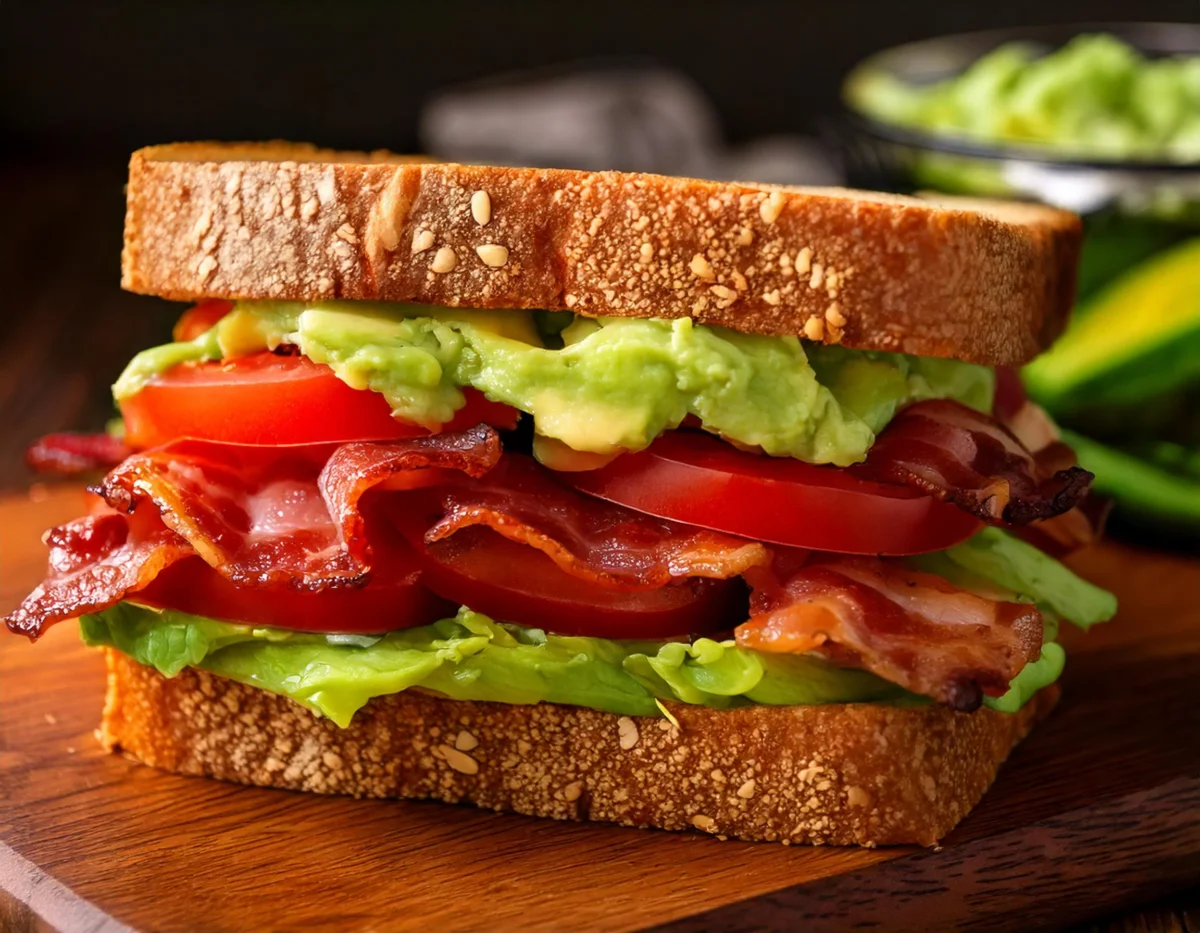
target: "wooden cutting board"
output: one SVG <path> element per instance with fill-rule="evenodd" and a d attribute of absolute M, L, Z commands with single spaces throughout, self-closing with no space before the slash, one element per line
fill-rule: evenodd
<path fill-rule="evenodd" d="M 1076 559 L 1076 568 L 1118 592 L 1123 606 L 1118 620 L 1083 637 L 1069 632 L 1065 696 L 1052 718 L 1018 749 L 983 802 L 938 850 L 809 848 L 719 841 L 712 837 L 535 820 L 431 803 L 360 801 L 241 787 L 159 773 L 102 752 L 93 735 L 103 697 L 101 659 L 79 643 L 73 625 L 60 625 L 36 645 L 0 635 L 0 929 L 88 931 L 393 930 L 736 930 L 953 929 L 1023 930 L 1075 922 L 1200 883 L 1200 560 L 1110 545 Z M 0 611 L 8 611 L 41 577 L 45 560 L 40 531 L 80 512 L 78 489 L 0 501 Z"/>

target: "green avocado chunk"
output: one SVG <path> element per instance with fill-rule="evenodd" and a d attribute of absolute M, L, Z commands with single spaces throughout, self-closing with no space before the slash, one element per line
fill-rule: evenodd
<path fill-rule="evenodd" d="M 951 398 L 983 411 L 990 410 L 995 376 L 989 368 L 955 361 L 809 345 L 794 337 L 753 335 L 694 324 L 691 320 L 575 319 L 554 337 L 562 346 L 543 346 L 531 312 L 454 309 L 360 302 L 281 303 L 243 302 L 197 340 L 153 348 L 136 356 L 113 388 L 118 401 L 136 394 L 152 377 L 181 362 L 232 358 L 290 343 L 315 362 L 328 364 L 348 386 L 382 393 L 398 417 L 431 427 L 447 422 L 464 403 L 461 388 L 469 386 L 532 415 L 536 431 L 583 452 L 608 453 L 646 448 L 656 436 L 694 414 L 709 431 L 775 455 L 843 466 L 863 460 L 875 437 L 900 407 L 925 398 Z"/>

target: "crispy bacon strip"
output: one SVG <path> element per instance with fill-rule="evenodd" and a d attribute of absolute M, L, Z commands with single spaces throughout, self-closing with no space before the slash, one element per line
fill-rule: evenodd
<path fill-rule="evenodd" d="M 308 591 L 364 583 L 371 569 L 370 540 L 382 529 L 373 522 L 387 513 L 431 544 L 472 526 L 487 527 L 511 541 L 537 548 L 578 578 L 614 588 L 653 588 L 686 578 L 744 578 L 753 587 L 752 618 L 737 630 L 739 642 L 767 651 L 818 651 L 842 664 L 863 667 L 904 686 L 964 709 L 977 705 L 983 693 L 999 693 L 1041 645 L 1041 618 L 1035 609 L 958 591 L 941 579 L 907 570 L 901 562 L 823 555 L 776 547 L 658 519 L 579 494 L 525 456 L 501 456 L 496 432 L 484 426 L 469 432 L 385 444 L 359 443 L 321 448 L 252 448 L 184 441 L 131 457 L 109 475 L 99 490 L 111 506 L 133 514 L 93 516 L 52 532 L 51 576 L 8 621 L 14 629 L 34 636 L 54 621 L 111 604 L 147 585 L 162 568 L 195 552 L 238 586 L 289 584 Z M 382 487 L 413 490 L 367 503 L 366 496 Z"/>
<path fill-rule="evenodd" d="M 345 444 L 337 448 L 327 462 L 320 475 L 318 482 L 329 513 L 338 520 L 341 543 L 351 552 L 366 552 L 366 523 L 358 506 L 364 493 L 380 485 L 394 489 L 409 489 L 430 486 L 454 486 L 464 476 L 477 479 L 492 470 L 501 459 L 502 448 L 498 434 L 487 425 L 480 425 L 465 432 L 441 435 L 390 444 L 359 442 Z"/>
<path fill-rule="evenodd" d="M 464 528 L 483 524 L 509 539 L 541 550 L 567 572 L 594 582 L 616 586 L 655 587 L 686 577 L 730 578 L 769 560 L 767 548 L 760 543 L 656 518 L 580 494 L 560 484 L 551 473 L 529 458 L 510 454 L 480 480 L 451 487 L 444 495 L 444 515 L 424 536 L 428 544 L 444 539 Z"/>
<path fill-rule="evenodd" d="M 1052 445 L 1035 457 L 1008 429 L 993 419 L 951 400 L 929 400 L 912 405 L 898 413 L 876 440 L 865 462 L 851 468 L 855 474 L 871 480 L 911 485 L 942 500 L 949 501 L 988 522 L 1020 525 L 1062 514 L 1077 505 L 1086 494 L 1094 475 L 1072 463 L 1064 465 L 1062 444 Z"/>
<path fill-rule="evenodd" d="M 26 452 L 26 461 L 29 467 L 39 473 L 61 476 L 73 476 L 85 473 L 106 471 L 111 469 L 135 452 L 122 440 L 105 433 L 88 434 L 70 433 L 59 433 L 40 437 Z"/>
<path fill-rule="evenodd" d="M 50 549 L 47 579 L 32 592 L 5 621 L 12 632 L 37 639 L 51 624 L 86 613 L 99 611 L 110 606 L 147 585 L 164 569 L 193 552 L 186 541 L 165 526 L 153 512 L 147 511 L 130 517 L 111 513 L 80 518 L 47 532 L 45 540 Z"/>
<path fill-rule="evenodd" d="M 980 706 L 983 694 L 1001 695 L 1024 665 L 1038 657 L 1042 642 L 1042 616 L 1032 605 L 994 600 L 960 590 L 935 575 L 913 571 L 897 560 L 831 555 L 801 556 L 780 550 L 770 568 L 755 568 L 744 575 L 752 585 L 751 620 L 736 629 L 737 644 L 763 651 L 793 653 L 815 650 L 843 666 L 861 667 L 899 685 L 967 712 Z"/>
<path fill-rule="evenodd" d="M 165 524 L 189 542 L 197 554 L 237 586 L 285 585 L 307 590 L 364 585 L 372 563 L 359 502 L 366 491 L 397 476 L 431 468 L 458 470 L 473 476 L 486 471 L 499 456 L 499 440 L 492 429 L 482 426 L 460 434 L 415 438 L 392 443 L 286 448 L 235 446 L 183 440 L 133 456 L 108 475 L 96 490 L 113 508 L 129 513 L 138 501 L 149 500 L 157 508 Z"/>
<path fill-rule="evenodd" d="M 1096 495 L 1089 490 L 1075 506 L 1060 515 L 1020 528 L 1018 533 L 1029 542 L 1055 556 L 1062 556 L 1097 541 L 1102 533 L 1113 502 Z M 1047 475 L 1072 468 L 1077 462 L 1073 449 L 1061 441 L 1057 426 L 1042 408 L 1024 396 L 1022 391 L 1015 402 L 1010 402 L 1004 412 L 997 405 L 997 417 L 1033 455 L 1040 471 Z M 1003 373 L 998 372 L 998 382 L 1002 380 Z M 1017 380 L 1014 374 L 1006 379 Z M 1017 393 L 1009 390 L 1010 398 Z"/>

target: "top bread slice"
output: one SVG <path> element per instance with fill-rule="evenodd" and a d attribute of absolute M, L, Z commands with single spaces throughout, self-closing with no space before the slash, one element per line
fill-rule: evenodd
<path fill-rule="evenodd" d="M 342 153 L 303 145 L 191 143 L 152 147 L 135 152 L 130 163 L 122 283 L 129 290 L 182 300 L 205 298 L 313 300 L 327 298 L 415 301 L 447 306 L 565 309 L 591 316 L 679 318 L 760 334 L 790 334 L 858 348 L 957 358 L 987 365 L 1018 365 L 1045 349 L 1063 328 L 1074 294 L 1081 225 L 1074 214 L 1034 205 L 964 199 L 920 199 L 860 191 L 715 182 L 641 174 L 459 165 L 377 153 Z"/>

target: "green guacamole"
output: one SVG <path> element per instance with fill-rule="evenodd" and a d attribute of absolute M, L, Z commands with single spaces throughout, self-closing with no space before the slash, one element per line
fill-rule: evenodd
<path fill-rule="evenodd" d="M 920 703 L 926 700 L 865 671 L 840 668 L 817 656 L 762 653 L 701 637 L 694 642 L 628 641 L 563 636 L 496 622 L 464 607 L 454 619 L 380 636 L 311 634 L 242 625 L 125 602 L 81 620 L 82 635 L 88 644 L 113 646 L 169 677 L 193 666 L 284 695 L 345 727 L 370 698 L 418 687 L 454 698 L 524 704 L 544 702 L 582 706 L 625 715 L 658 715 L 663 699 L 723 709 L 747 704 L 806 705 L 854 702 Z M 916 559 L 919 567 L 1003 597 L 1035 602 L 1047 617 L 1046 638 L 1041 657 L 1021 670 L 1004 696 L 985 698 L 986 706 L 1011 713 L 1060 675 L 1065 657 L 1054 641 L 1059 615 L 1085 627 L 1113 616 L 1114 597 L 1080 579 L 1048 555 L 992 528 L 950 550 Z"/>
<path fill-rule="evenodd" d="M 982 142 L 1043 146 L 1065 155 L 1116 160 L 1159 160 L 1186 163 L 1200 161 L 1200 56 L 1149 59 L 1112 34 L 1081 35 L 1057 51 L 1039 57 L 1039 49 L 1023 43 L 1008 43 L 978 60 L 962 74 L 934 85 L 914 86 L 865 68 L 851 77 L 846 88 L 848 100 L 856 108 L 880 121 Z"/>
<path fill-rule="evenodd" d="M 793 337 L 768 337 L 697 325 L 690 320 L 575 319 L 549 341 L 543 341 L 530 311 L 492 312 L 359 302 L 280 303 L 244 302 L 197 340 L 153 348 L 136 356 L 113 388 L 118 401 L 137 393 L 152 377 L 181 362 L 230 358 L 291 343 L 312 360 L 329 365 L 348 386 L 382 393 L 398 417 L 431 427 L 448 421 L 464 403 L 463 386 L 533 415 L 535 431 L 577 450 L 604 454 L 646 448 L 656 436 L 694 414 L 709 431 L 775 455 L 843 466 L 863 460 L 875 437 L 900 407 L 920 399 L 949 397 L 981 410 L 990 410 L 995 376 L 985 367 L 954 361 L 809 345 Z"/>

